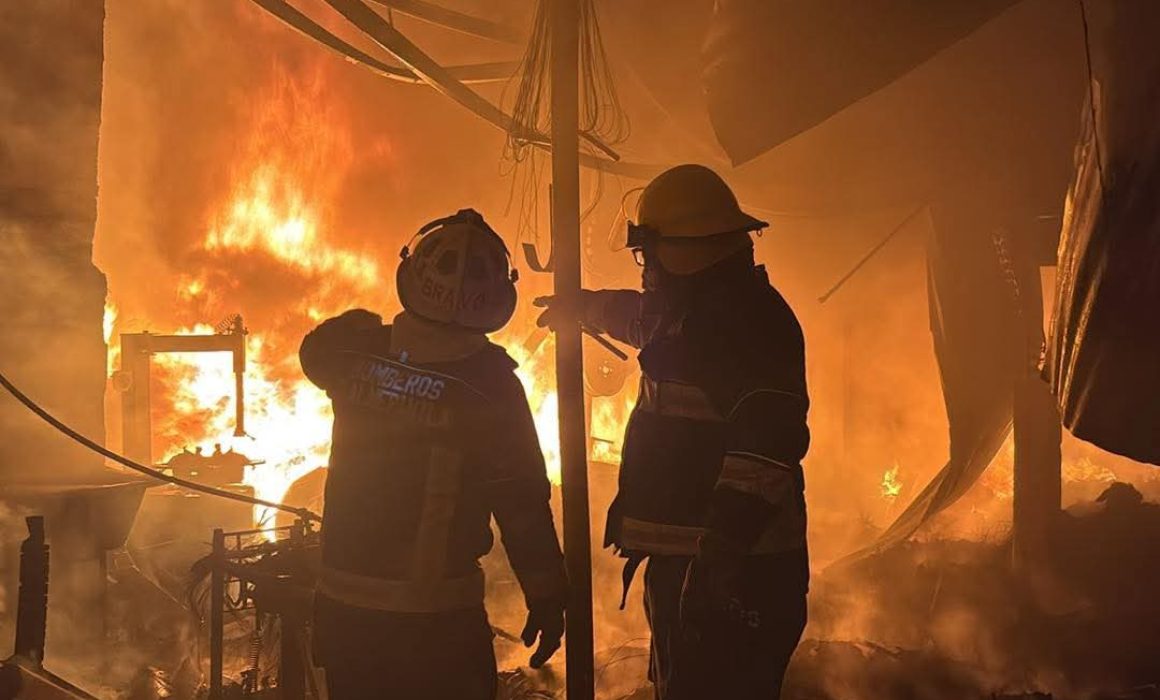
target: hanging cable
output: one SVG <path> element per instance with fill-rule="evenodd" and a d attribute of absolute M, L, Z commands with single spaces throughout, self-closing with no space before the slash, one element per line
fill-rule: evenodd
<path fill-rule="evenodd" d="M 882 239 L 877 243 L 845 274 L 829 289 L 817 299 L 819 303 L 825 303 L 839 290 L 901 231 L 921 212 L 929 206 L 925 204 L 920 204 L 909 214 Z"/>
<path fill-rule="evenodd" d="M 88 449 L 143 475 L 196 492 L 254 505 L 280 510 L 294 515 L 306 521 L 321 522 L 323 517 L 305 508 L 300 508 L 220 489 L 166 474 L 156 469 L 148 467 L 106 448 L 98 443 L 83 435 L 58 419 L 17 388 L 4 374 L 0 372 L 0 385 L 22 404 L 51 426 Z"/>
<path fill-rule="evenodd" d="M 1088 97 L 1089 117 L 1091 121 L 1092 137 L 1095 158 L 1101 189 L 1106 189 L 1101 149 L 1099 137 L 1099 125 L 1097 119 L 1096 97 L 1089 25 L 1086 10 L 1085 0 L 1078 0 L 1083 32 L 1088 85 Z"/>

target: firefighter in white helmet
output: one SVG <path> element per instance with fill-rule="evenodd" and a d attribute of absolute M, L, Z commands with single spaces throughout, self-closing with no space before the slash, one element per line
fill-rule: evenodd
<path fill-rule="evenodd" d="M 609 512 L 606 541 L 626 557 L 625 595 L 636 567 L 646 558 L 645 606 L 652 633 L 650 674 L 659 700 L 768 699 L 779 697 L 784 671 L 804 629 L 809 574 L 802 461 L 809 443 L 803 336 L 792 309 L 770 284 L 763 266 L 755 266 L 750 235 L 768 224 L 744 213 L 726 183 L 715 172 L 698 165 L 681 165 L 658 176 L 642 192 L 637 222 L 629 225 L 629 246 L 643 267 L 643 292 L 628 290 L 583 291 L 574 306 L 549 297 L 536 301 L 546 308 L 541 325 L 578 321 L 638 348 L 643 381 L 625 437 L 618 494 Z"/>
<path fill-rule="evenodd" d="M 474 210 L 464 210 L 424 226 L 413 253 L 405 247 L 396 278 L 403 311 L 388 326 L 368 310 L 352 310 L 325 322 L 305 338 L 299 355 L 306 375 L 329 394 L 334 408 L 333 440 L 326 487 L 326 508 L 315 629 L 319 660 L 326 670 L 331 699 L 380 698 L 491 700 L 496 694 L 496 669 L 491 630 L 484 606 L 484 577 L 477 560 L 493 547 L 490 520 L 493 515 L 530 611 L 522 639 L 530 646 L 540 639 L 530 665 L 540 667 L 561 645 L 566 588 L 563 561 L 552 519 L 545 466 L 523 387 L 513 372 L 517 364 L 485 335 L 508 323 L 516 303 L 515 279 L 503 241 Z"/>

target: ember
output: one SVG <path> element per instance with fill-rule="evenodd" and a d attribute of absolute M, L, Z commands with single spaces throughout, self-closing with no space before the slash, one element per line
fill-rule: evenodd
<path fill-rule="evenodd" d="M 884 472 L 881 483 L 881 488 L 883 497 L 889 500 L 895 500 L 902 492 L 903 488 L 903 484 L 899 479 L 899 474 L 900 466 L 896 464 Z"/>

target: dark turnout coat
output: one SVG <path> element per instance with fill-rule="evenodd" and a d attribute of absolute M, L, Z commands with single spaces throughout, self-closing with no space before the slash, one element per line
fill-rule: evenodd
<path fill-rule="evenodd" d="M 809 443 L 803 335 L 791 309 L 748 255 L 733 257 L 688 280 L 676 293 L 620 291 L 604 308 L 604 331 L 641 349 L 642 387 L 625 436 L 618 494 L 609 515 L 606 543 L 641 554 L 694 554 L 705 528 L 712 528 L 762 554 L 805 547 L 805 518 L 801 464 Z M 731 506 L 738 493 L 756 497 L 768 504 L 755 517 Z"/>
<path fill-rule="evenodd" d="M 672 279 L 648 292 L 620 291 L 606 297 L 599 325 L 613 336 L 640 348 L 641 390 L 625 436 L 618 494 L 609 512 L 606 540 L 628 557 L 625 570 L 626 593 L 637 565 L 646 557 L 645 608 L 651 630 L 650 674 L 659 700 L 696 700 L 713 697 L 745 699 L 778 698 L 784 672 L 805 626 L 808 577 L 804 488 L 801 463 L 809 444 L 803 334 L 791 309 L 746 250 L 694 275 Z M 716 611 L 713 616 L 698 618 L 697 607 Z M 712 552 L 723 547 L 734 553 L 724 558 Z"/>
<path fill-rule="evenodd" d="M 353 311 L 325 322 L 303 340 L 300 356 L 307 378 L 328 392 L 334 407 L 333 441 L 326 490 L 321 591 L 331 597 L 360 607 L 403 612 L 433 612 L 481 605 L 484 587 L 478 561 L 493 545 L 490 517 L 495 517 L 513 568 L 529 600 L 564 597 L 563 565 L 549 506 L 550 489 L 534 425 L 522 385 L 513 372 L 516 365 L 502 348 L 489 343 L 469 356 L 449 362 L 421 364 L 391 355 L 391 326 L 367 322 L 369 312 Z"/>

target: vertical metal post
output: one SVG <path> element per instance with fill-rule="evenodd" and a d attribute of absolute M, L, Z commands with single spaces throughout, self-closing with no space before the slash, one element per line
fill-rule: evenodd
<path fill-rule="evenodd" d="M 150 371 L 151 357 L 150 336 L 146 332 L 121 335 L 122 350 L 121 367 L 128 380 L 128 385 L 122 397 L 122 427 L 124 438 L 123 451 L 127 457 L 147 465 L 152 465 L 151 443 L 150 388 Z"/>
<path fill-rule="evenodd" d="M 21 544 L 20 553 L 19 587 L 14 653 L 38 664 L 43 661 L 46 636 L 47 603 L 49 579 L 49 549 L 45 539 L 44 517 L 40 516 L 32 516 L 25 518 L 30 536 Z"/>
<path fill-rule="evenodd" d="M 1018 379 L 1013 393 L 1014 435 L 1013 564 L 1018 571 L 1034 574 L 1050 564 L 1054 548 L 1054 534 L 1061 515 L 1062 485 L 1062 457 L 1061 453 L 1062 427 L 1058 407 L 1047 383 L 1034 374 Z"/>
<path fill-rule="evenodd" d="M 569 700 L 591 700 L 594 696 L 594 678 L 591 561 L 585 413 L 581 335 L 578 323 L 559 328 L 556 340 L 556 370 L 558 387 L 565 558 L 571 586 L 567 610 L 567 696 Z M 554 260 L 554 294 L 566 301 L 578 298 L 581 285 L 581 257 L 579 221 L 580 205 L 578 121 L 580 0 L 551 0 L 551 63 L 552 225 Z"/>
<path fill-rule="evenodd" d="M 280 659 L 278 685 L 280 700 L 303 700 L 306 696 L 306 677 L 305 662 L 302 652 L 303 623 L 297 613 L 284 610 L 280 616 Z"/>
<path fill-rule="evenodd" d="M 235 436 L 242 437 L 246 435 L 245 422 L 245 411 L 244 380 L 246 361 L 245 335 L 240 317 L 233 332 L 236 344 L 233 353 L 233 369 L 235 376 Z"/>
<path fill-rule="evenodd" d="M 225 590 L 226 579 L 224 567 L 225 555 L 225 532 L 219 528 L 213 531 L 213 538 L 211 563 L 209 629 L 210 661 L 209 700 L 222 700 L 223 695 L 224 616 Z"/>

